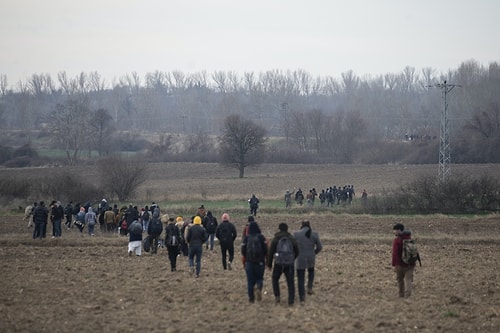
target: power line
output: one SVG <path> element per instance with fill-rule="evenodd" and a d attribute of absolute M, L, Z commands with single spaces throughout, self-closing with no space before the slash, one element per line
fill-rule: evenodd
<path fill-rule="evenodd" d="M 439 157 L 438 178 L 441 183 L 445 183 L 448 179 L 450 172 L 451 154 L 450 135 L 449 131 L 448 112 L 448 94 L 456 87 L 462 87 L 461 85 L 449 84 L 446 80 L 442 83 L 439 83 L 435 85 L 431 85 L 426 87 L 436 87 L 441 89 L 443 101 L 444 101 L 444 107 L 441 113 L 440 122 L 440 142 Z"/>

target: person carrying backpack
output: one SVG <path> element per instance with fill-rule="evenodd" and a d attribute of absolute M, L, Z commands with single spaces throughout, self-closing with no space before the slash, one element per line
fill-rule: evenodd
<path fill-rule="evenodd" d="M 134 220 L 127 228 L 131 230 L 128 233 L 129 237 L 128 250 L 128 255 L 131 256 L 134 252 L 136 256 L 141 256 L 142 254 L 142 238 L 143 240 L 142 233 L 142 226 L 138 220 Z"/>
<path fill-rule="evenodd" d="M 151 254 L 156 254 L 157 252 L 158 245 L 159 239 L 160 236 L 163 231 L 163 226 L 162 222 L 160 218 L 160 214 L 159 209 L 155 209 L 153 213 L 153 217 L 149 223 L 147 231 L 148 234 L 151 238 Z"/>
<path fill-rule="evenodd" d="M 279 232 L 276 233 L 271 243 L 268 255 L 267 265 L 269 269 L 272 269 L 272 285 L 276 303 L 280 303 L 280 293 L 279 280 L 282 274 L 284 274 L 286 279 L 288 291 L 288 305 L 291 306 L 294 304 L 295 295 L 294 282 L 294 264 L 295 258 L 300 254 L 296 240 L 288 231 L 288 225 L 285 223 L 279 223 Z M 273 266 L 273 259 L 274 261 L 274 269 Z"/>
<path fill-rule="evenodd" d="M 75 219 L 74 223 L 77 227 L 79 229 L 80 233 L 83 233 L 83 230 L 85 226 L 85 214 L 86 216 L 85 208 L 83 207 L 79 207 L 79 211 L 76 215 L 75 213 Z"/>
<path fill-rule="evenodd" d="M 185 240 L 185 230 L 187 225 L 182 216 L 177 216 L 176 219 L 176 224 L 175 224 L 178 228 L 180 232 L 180 245 L 179 249 L 181 254 L 186 257 L 188 256 L 188 245 L 186 241 Z"/>
<path fill-rule="evenodd" d="M 417 251 L 415 260 L 408 263 L 404 262 L 403 258 L 404 246 L 404 242 L 411 240 L 411 231 L 404 229 L 404 225 L 398 222 L 393 228 L 395 237 L 392 244 L 392 265 L 396 274 L 399 292 L 399 297 L 409 297 L 411 296 L 414 271 L 416 260 L 420 258 Z"/>
<path fill-rule="evenodd" d="M 149 211 L 149 207 L 146 205 L 143 209 L 141 216 L 141 217 L 143 228 L 144 231 L 147 232 L 149 225 L 150 220 L 151 218 L 151 214 Z"/>
<path fill-rule="evenodd" d="M 262 234 L 260 228 L 257 223 L 253 220 L 253 216 L 251 216 L 252 220 L 248 224 L 242 240 L 241 252 L 245 269 L 247 280 L 247 291 L 250 303 L 254 303 L 255 299 L 261 302 L 265 268 L 265 263 L 268 249 L 266 239 Z"/>
<path fill-rule="evenodd" d="M 207 211 L 206 215 L 203 219 L 203 225 L 205 228 L 209 236 L 206 242 L 206 249 L 208 249 L 210 244 L 210 250 L 213 251 L 215 238 L 216 228 L 217 230 L 218 223 L 217 219 L 214 217 L 211 211 Z"/>
<path fill-rule="evenodd" d="M 226 213 L 224 213 L 221 218 L 222 220 L 221 224 L 216 227 L 215 235 L 219 241 L 221 249 L 223 270 L 227 269 L 232 270 L 232 264 L 234 257 L 234 241 L 237 236 L 237 232 L 234 224 L 229 221 L 229 215 Z M 229 254 L 229 259 L 227 262 L 227 254 Z"/>
<path fill-rule="evenodd" d="M 174 272 L 176 271 L 176 265 L 177 257 L 179 253 L 181 241 L 181 237 L 179 228 L 177 227 L 176 222 L 173 217 L 169 218 L 169 222 L 165 228 L 165 240 L 164 242 L 167 248 L 168 254 L 169 259 L 171 267 L 171 271 Z"/>

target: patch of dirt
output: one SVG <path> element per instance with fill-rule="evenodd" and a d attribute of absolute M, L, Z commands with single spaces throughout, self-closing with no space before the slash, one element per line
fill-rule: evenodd
<path fill-rule="evenodd" d="M 127 255 L 127 238 L 116 235 L 104 236 L 98 231 L 95 237 L 79 234 L 75 229 L 64 230 L 62 239 L 31 240 L 31 230 L 19 216 L 1 217 L 0 222 L 0 278 L 2 282 L 0 289 L 0 331 L 5 332 L 238 332 L 260 331 L 265 332 L 478 332 L 500 332 L 500 274 L 498 268 L 498 254 L 500 250 L 500 217 L 454 218 L 443 216 L 407 217 L 325 214 L 312 214 L 300 217 L 275 215 L 256 217 L 266 237 L 271 238 L 280 222 L 287 222 L 292 231 L 297 230 L 301 219 L 307 217 L 324 242 L 324 249 L 317 257 L 314 295 L 307 296 L 305 305 L 275 305 L 272 292 L 270 271 L 266 270 L 263 300 L 249 305 L 246 293 L 246 277 L 240 261 L 238 238 L 234 270 L 223 271 L 219 248 L 212 252 L 204 250 L 200 278 L 196 279 L 188 274 L 186 257 L 179 258 L 178 272 L 170 272 L 166 250 L 161 248 L 156 256 L 145 252 L 141 257 Z M 409 299 L 398 299 L 395 277 L 391 267 L 392 224 L 402 222 L 413 231 L 419 243 L 423 266 L 416 269 L 413 296 Z M 236 216 L 234 221 L 239 233 L 245 223 L 244 219 Z M 286 296 L 286 285 L 281 280 L 281 293 Z M 47 234 L 51 235 L 50 223 Z"/>

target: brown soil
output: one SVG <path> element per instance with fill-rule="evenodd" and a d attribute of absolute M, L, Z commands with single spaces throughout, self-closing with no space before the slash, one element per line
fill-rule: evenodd
<path fill-rule="evenodd" d="M 141 257 L 127 256 L 127 239 L 117 235 L 105 236 L 98 231 L 96 237 L 82 236 L 74 229 L 64 230 L 62 239 L 33 240 L 20 213 L 0 217 L 0 314 L 0 332 L 286 332 L 500 332 L 500 277 L 498 261 L 500 250 L 500 216 L 479 217 L 415 216 L 407 217 L 352 215 L 316 210 L 273 213 L 265 208 L 266 198 L 282 198 L 285 189 L 354 184 L 359 191 L 366 187 L 370 195 L 377 195 L 407 183 L 419 175 L 434 175 L 438 170 L 436 165 L 406 166 L 264 165 L 256 169 L 248 168 L 245 179 L 238 179 L 234 170 L 222 168 L 214 164 L 171 163 L 151 165 L 149 181 L 140 188 L 135 202 L 167 201 L 174 195 L 192 202 L 207 198 L 206 205 L 219 218 L 222 212 L 211 199 L 242 199 L 242 207 L 229 212 L 239 232 L 243 228 L 247 206 L 245 200 L 253 192 L 261 196 L 263 208 L 257 219 L 266 237 L 271 238 L 280 222 L 287 222 L 292 230 L 298 230 L 301 219 L 308 218 L 324 243 L 324 249 L 317 257 L 314 295 L 307 297 L 305 305 L 274 305 L 269 270 L 265 274 L 265 293 L 261 302 L 249 304 L 246 292 L 246 277 L 240 261 L 238 236 L 236 263 L 231 271 L 222 270 L 220 251 L 204 252 L 201 277 L 196 279 L 188 274 L 186 258 L 180 257 L 177 272 L 170 272 L 166 251 L 162 248 L 156 256 L 145 252 Z M 411 229 L 419 243 L 424 266 L 416 268 L 413 297 L 399 300 L 391 260 L 392 224 L 401 222 Z M 499 175 L 499 165 L 452 166 L 454 173 L 481 174 Z M 0 177 L 36 175 L 43 177 L 43 172 L 53 173 L 55 169 L 1 169 Z M 97 178 L 95 168 L 82 168 L 74 170 L 94 182 Z M 281 281 L 281 294 L 286 296 L 285 283 Z"/>
<path fill-rule="evenodd" d="M 324 250 L 318 255 L 314 295 L 307 297 L 305 305 L 275 305 L 271 287 L 270 272 L 266 270 L 263 300 L 250 305 L 247 298 L 245 274 L 237 251 L 237 263 L 232 271 L 222 271 L 220 251 L 204 252 L 201 277 L 196 279 L 188 274 L 186 258 L 180 257 L 177 272 L 170 272 L 165 248 L 156 255 L 145 253 L 140 257 L 127 256 L 127 239 L 116 235 L 81 236 L 75 229 L 63 231 L 62 239 L 31 240 L 31 230 L 19 216 L 2 217 L 0 223 L 1 292 L 0 311 L 0 331 L 5 332 L 247 332 L 427 332 L 500 332 L 500 280 L 498 265 L 500 218 L 496 216 L 469 218 L 455 218 L 439 216 L 401 218 L 343 215 L 309 214 L 308 218 L 324 243 Z M 392 234 L 391 227 L 399 220 L 412 229 L 420 244 L 423 266 L 416 269 L 413 296 L 409 299 L 398 299 L 395 277 L 390 264 Z M 300 217 L 280 216 L 259 216 L 258 220 L 266 236 L 270 239 L 280 221 L 288 222 L 292 230 L 298 229 Z M 243 228 L 244 220 L 238 217 L 235 222 L 239 231 Z M 285 283 L 281 281 L 281 293 L 286 296 Z"/>

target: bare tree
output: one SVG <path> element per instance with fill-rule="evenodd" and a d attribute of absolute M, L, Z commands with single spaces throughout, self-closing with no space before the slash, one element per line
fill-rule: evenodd
<path fill-rule="evenodd" d="M 174 136 L 171 134 L 161 133 L 161 131 L 158 135 L 158 142 L 152 149 L 153 156 L 158 157 L 156 158 L 161 157 L 166 154 L 171 152 L 175 153 L 175 146 L 176 142 Z"/>
<path fill-rule="evenodd" d="M 212 79 L 215 83 L 218 91 L 222 93 L 226 93 L 228 90 L 227 86 L 228 84 L 228 79 L 226 73 L 222 71 L 217 71 L 212 74 Z"/>
<path fill-rule="evenodd" d="M 155 71 L 155 72 L 146 74 L 146 87 L 153 89 L 160 90 L 160 91 L 165 89 L 166 87 L 166 80 L 165 73 L 159 71 Z"/>
<path fill-rule="evenodd" d="M 199 132 L 195 134 L 187 136 L 187 145 L 186 150 L 191 153 L 201 153 L 211 151 L 214 147 L 214 145 L 212 141 L 212 138 L 202 131 Z"/>
<path fill-rule="evenodd" d="M 64 93 L 68 95 L 72 95 L 77 92 L 78 88 L 78 86 L 76 80 L 69 79 L 65 71 L 58 73 L 58 80 L 61 87 Z"/>
<path fill-rule="evenodd" d="M 106 83 L 99 73 L 95 71 L 96 72 L 91 72 L 89 76 L 89 85 L 90 91 L 94 92 L 99 93 L 104 91 L 106 87 Z"/>
<path fill-rule="evenodd" d="M 464 127 L 464 129 L 468 130 L 475 134 L 479 134 L 481 138 L 488 139 L 499 135 L 500 129 L 500 107 L 496 104 L 492 104 L 488 110 L 484 111 L 479 110 L 474 113 L 472 120 L 468 121 Z"/>
<path fill-rule="evenodd" d="M 115 194 L 120 202 L 126 201 L 134 195 L 138 188 L 146 179 L 147 169 L 147 165 L 131 158 L 124 158 L 117 156 L 112 156 L 100 160 L 98 165 L 101 177 L 101 183 L 105 191 L 109 191 L 109 194 L 112 198 Z"/>
<path fill-rule="evenodd" d="M 78 159 L 82 150 L 88 142 L 88 139 L 92 134 L 90 127 L 91 113 L 87 106 L 86 99 L 72 99 L 63 104 L 58 104 L 54 110 L 50 113 L 50 118 L 48 122 L 53 141 L 60 145 L 64 150 L 66 154 L 67 160 L 70 165 L 74 165 Z"/>
<path fill-rule="evenodd" d="M 36 96 L 40 96 L 53 93 L 55 89 L 53 82 L 50 75 L 48 74 L 33 74 L 28 83 L 30 90 L 31 93 Z"/>
<path fill-rule="evenodd" d="M 320 153 L 324 144 L 323 139 L 324 141 L 324 127 L 326 122 L 326 118 L 324 114 L 321 110 L 316 109 L 311 111 L 308 115 L 311 131 L 314 137 L 314 148 L 317 154 L 321 154 Z"/>
<path fill-rule="evenodd" d="M 244 178 L 244 171 L 247 166 L 260 164 L 263 160 L 265 153 L 266 133 L 265 129 L 252 121 L 243 119 L 238 115 L 232 114 L 225 119 L 224 124 L 223 134 L 220 140 L 220 149 L 221 163 L 239 170 L 239 178 Z"/>
<path fill-rule="evenodd" d="M 297 112 L 291 112 L 290 123 L 290 136 L 297 144 L 299 151 L 307 152 L 309 148 L 310 131 L 309 126 L 310 124 L 307 118 L 307 114 L 303 112 Z"/>
<path fill-rule="evenodd" d="M 107 151 L 105 147 L 107 142 L 109 142 L 112 134 L 114 130 L 113 119 L 108 110 L 104 109 L 98 109 L 93 112 L 91 124 L 93 134 L 90 136 L 93 143 L 94 148 L 98 151 L 99 156 L 103 156 Z"/>

